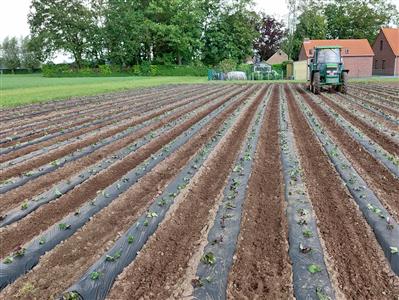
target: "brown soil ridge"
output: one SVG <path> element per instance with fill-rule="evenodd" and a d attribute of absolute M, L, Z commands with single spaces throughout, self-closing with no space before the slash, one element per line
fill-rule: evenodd
<path fill-rule="evenodd" d="M 0 257 L 4 257 L 19 245 L 22 245 L 30 240 L 35 236 L 52 225 L 66 215 L 73 212 L 85 202 L 90 200 L 96 196 L 97 191 L 102 190 L 142 162 L 169 142 L 222 104 L 228 100 L 224 100 L 203 111 L 199 112 L 192 118 L 151 142 L 132 154 L 91 178 L 78 186 L 70 192 L 59 198 L 58 200 L 42 206 L 34 212 L 13 225 L 0 230 L 0 239 L 3 245 L 0 250 Z"/>
<path fill-rule="evenodd" d="M 0 299 L 8 300 L 13 299 L 50 299 L 59 295 L 80 278 L 83 274 L 105 251 L 109 249 L 121 233 L 128 229 L 139 216 L 146 211 L 153 200 L 161 193 L 164 188 L 178 173 L 205 143 L 214 135 L 225 120 L 244 100 L 244 98 L 224 111 L 205 127 L 187 143 L 140 180 L 110 205 L 94 216 L 92 220 L 70 238 L 42 257 L 39 264 L 30 272 L 20 278 L 0 293 Z M 19 293 L 24 286 L 31 282 L 34 287 L 28 294 Z"/>
<path fill-rule="evenodd" d="M 354 139 L 331 117 L 326 113 L 323 110 L 318 104 L 311 100 L 309 96 L 299 88 L 298 91 L 322 123 L 329 135 L 340 148 L 351 162 L 357 171 L 367 183 L 378 195 L 380 199 L 388 211 L 398 219 L 399 213 L 399 200 L 398 196 L 399 192 L 399 182 L 392 173 L 368 152 L 363 147 L 363 146 Z"/>
<path fill-rule="evenodd" d="M 246 135 L 251 122 L 265 94 L 265 88 L 242 114 L 202 167 L 203 171 L 196 175 L 186 192 L 173 209 L 173 213 L 169 214 L 161 224 L 153 237 L 151 237 L 133 263 L 128 266 L 118 278 L 110 292 L 108 299 L 166 299 L 172 296 L 174 291 L 171 287 L 185 275 L 191 257 L 199 245 L 203 230 L 207 225 L 209 212 L 217 204 L 220 193 L 224 187 L 228 176 Z"/>
<path fill-rule="evenodd" d="M 331 164 L 294 99 L 290 90 L 287 90 L 289 113 L 292 122 L 295 139 L 304 172 L 304 180 L 318 220 L 318 228 L 337 276 L 339 288 L 348 299 L 395 299 L 399 294 L 399 280 L 390 269 L 382 251 L 377 242 L 370 228 L 353 200 L 344 186 L 342 181 Z"/>
<path fill-rule="evenodd" d="M 277 86 L 274 91 L 261 130 L 252 172 L 248 186 L 247 197 L 244 203 L 239 236 L 235 255 L 235 259 L 228 278 L 227 299 L 287 299 L 292 298 L 291 264 L 288 254 L 288 226 L 285 213 L 284 184 L 280 155 L 279 134 L 279 91 Z"/>
<path fill-rule="evenodd" d="M 397 144 L 392 140 L 376 129 L 372 127 L 352 114 L 348 112 L 332 101 L 323 95 L 319 95 L 324 102 L 331 107 L 343 117 L 355 126 L 361 130 L 371 139 L 372 139 L 388 152 L 395 155 L 399 156 L 399 148 Z"/>

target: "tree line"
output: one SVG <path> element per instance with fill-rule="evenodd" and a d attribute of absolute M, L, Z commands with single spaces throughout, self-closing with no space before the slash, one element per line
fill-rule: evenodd
<path fill-rule="evenodd" d="M 32 50 L 30 38 L 28 37 L 15 38 L 17 37 L 6 37 L 0 44 L 0 67 L 9 69 L 14 70 L 18 68 L 33 69 L 40 68 L 40 61 L 37 57 L 36 53 Z"/>
<path fill-rule="evenodd" d="M 19 41 L 14 38 L 4 39 L 2 46 L 2 61 L 10 68 L 20 65 L 36 66 L 38 61 L 49 61 L 56 53 L 65 52 L 72 56 L 77 67 L 109 64 L 123 68 L 145 63 L 158 65 L 171 64 L 218 66 L 225 62 L 242 63 L 256 54 L 265 61 L 280 48 L 286 51 L 292 59 L 297 59 L 304 38 L 317 39 L 328 39 L 365 38 L 372 42 L 378 33 L 380 27 L 391 24 L 398 24 L 398 9 L 388 0 L 289 0 L 291 10 L 294 9 L 295 20 L 293 30 L 289 31 L 284 22 L 268 15 L 267 12 L 256 12 L 253 0 L 32 0 L 28 21 L 31 32 L 30 37 Z"/>

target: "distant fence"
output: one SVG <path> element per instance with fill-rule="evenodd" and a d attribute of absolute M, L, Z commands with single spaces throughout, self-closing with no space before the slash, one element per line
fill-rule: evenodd
<path fill-rule="evenodd" d="M 247 71 L 243 71 L 246 75 L 247 80 L 253 81 L 266 80 L 282 80 L 285 78 L 283 69 L 278 71 L 273 70 L 269 72 L 259 72 Z M 228 77 L 228 72 L 223 72 L 219 70 L 210 69 L 209 71 L 208 69 L 208 80 L 212 81 L 213 80 L 229 80 Z"/>

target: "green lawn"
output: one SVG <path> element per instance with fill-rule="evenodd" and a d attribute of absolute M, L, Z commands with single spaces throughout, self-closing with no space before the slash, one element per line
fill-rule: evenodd
<path fill-rule="evenodd" d="M 98 94 L 121 90 L 125 90 L 139 88 L 168 84 L 183 83 L 203 83 L 207 82 L 207 78 L 197 77 L 85 77 L 63 78 L 45 78 L 38 74 L 30 75 L 0 75 L 0 107 L 6 107 L 56 99 L 63 99 L 72 97 Z"/>

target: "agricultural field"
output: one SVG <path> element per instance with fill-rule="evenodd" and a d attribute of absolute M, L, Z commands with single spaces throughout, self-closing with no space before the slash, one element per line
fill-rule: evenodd
<path fill-rule="evenodd" d="M 399 85 L 392 83 L 359 83 L 350 84 L 348 95 L 327 92 L 317 96 L 308 92 L 303 84 L 201 84 L 167 85 L 88 97 L 0 109 L 0 299 L 243 299 L 396 299 L 399 294 Z"/>

